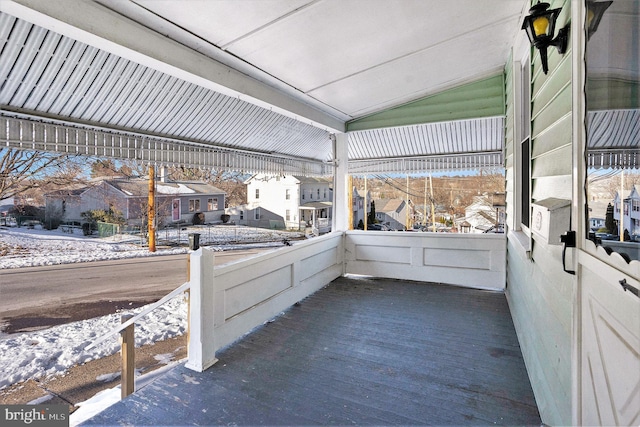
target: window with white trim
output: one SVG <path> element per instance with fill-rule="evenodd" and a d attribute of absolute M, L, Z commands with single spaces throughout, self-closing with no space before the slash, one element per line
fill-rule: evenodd
<path fill-rule="evenodd" d="M 200 199 L 189 199 L 189 212 L 199 212 L 200 210 Z"/>

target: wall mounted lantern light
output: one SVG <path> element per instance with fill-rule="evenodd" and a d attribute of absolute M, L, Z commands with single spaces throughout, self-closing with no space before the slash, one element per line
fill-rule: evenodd
<path fill-rule="evenodd" d="M 604 13 L 613 2 L 614 1 L 603 1 L 599 2 L 593 1 L 587 1 L 586 7 L 587 13 L 586 19 L 587 33 L 587 38 L 590 39 L 593 34 L 597 29 Z"/>
<path fill-rule="evenodd" d="M 525 17 L 522 27 L 522 29 L 526 31 L 530 41 L 540 52 L 541 60 L 544 74 L 547 74 L 548 70 L 547 48 L 550 46 L 555 46 L 560 54 L 565 54 L 568 42 L 569 24 L 558 31 L 558 36 L 554 39 L 555 26 L 557 18 L 561 10 L 560 8 L 548 10 L 550 3 L 543 3 L 539 2 L 529 9 L 529 16 Z"/>

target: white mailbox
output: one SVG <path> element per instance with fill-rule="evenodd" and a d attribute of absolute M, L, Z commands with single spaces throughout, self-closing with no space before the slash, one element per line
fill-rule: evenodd
<path fill-rule="evenodd" d="M 531 230 L 536 238 L 547 244 L 554 245 L 561 245 L 560 236 L 570 229 L 570 221 L 571 201 L 566 199 L 548 198 L 532 204 Z"/>

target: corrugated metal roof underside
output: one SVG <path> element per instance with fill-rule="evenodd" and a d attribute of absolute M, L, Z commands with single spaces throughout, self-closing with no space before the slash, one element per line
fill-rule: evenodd
<path fill-rule="evenodd" d="M 412 172 L 466 170 L 503 166 L 504 116 L 488 118 L 437 123 L 349 132 L 349 173 L 382 172 Z"/>
<path fill-rule="evenodd" d="M 260 154 L 227 148 L 218 148 L 202 144 L 197 144 L 165 138 L 150 137 L 145 135 L 91 127 L 74 126 L 62 123 L 21 117 L 11 117 L 0 111 L 0 144 L 5 147 L 37 151 L 62 153 L 72 155 L 107 157 L 131 160 L 146 164 L 172 165 L 196 168 L 211 168 L 219 170 L 250 172 L 264 172 L 273 174 L 326 175 L 332 174 L 332 164 L 278 155 Z"/>
<path fill-rule="evenodd" d="M 332 144 L 327 131 L 246 102 L 171 76 L 0 12 L 0 116 L 0 136 L 8 147 L 132 159 L 147 162 L 259 172 L 310 175 L 331 174 Z M 418 172 L 448 170 L 464 170 L 502 166 L 503 117 L 484 118 L 349 132 L 349 168 L 352 173 L 377 172 Z"/>
<path fill-rule="evenodd" d="M 640 168 L 640 109 L 622 109 L 618 110 L 588 111 L 587 116 L 587 132 L 588 168 L 636 169 Z"/>
<path fill-rule="evenodd" d="M 332 156 L 332 145 L 327 131 L 249 103 L 179 79 L 0 12 L 0 107 L 7 109 L 90 123 L 95 125 L 139 132 L 155 136 L 175 138 L 203 144 L 242 149 L 262 153 L 273 153 L 319 161 L 329 161 Z"/>

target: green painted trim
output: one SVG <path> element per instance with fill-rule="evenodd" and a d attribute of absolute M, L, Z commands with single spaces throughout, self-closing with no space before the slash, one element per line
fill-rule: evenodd
<path fill-rule="evenodd" d="M 497 75 L 453 88 L 389 110 L 351 121 L 347 123 L 347 131 L 356 131 L 390 127 L 413 125 L 448 121 L 500 116 L 505 114 L 505 83 L 504 72 Z"/>

